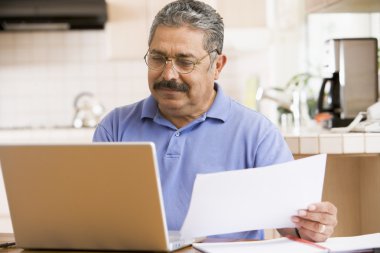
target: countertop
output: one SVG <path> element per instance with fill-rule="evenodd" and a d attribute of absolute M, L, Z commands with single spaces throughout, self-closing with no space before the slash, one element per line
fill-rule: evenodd
<path fill-rule="evenodd" d="M 308 131 L 303 131 L 295 133 L 287 132 L 283 133 L 284 137 L 290 148 L 293 154 L 317 154 L 321 153 L 332 154 L 371 154 L 380 153 L 380 133 L 359 133 L 355 132 L 347 133 L 332 133 L 331 131 L 324 129 L 318 129 L 320 130 Z"/>
<path fill-rule="evenodd" d="M 373 154 L 380 153 L 380 133 L 333 133 L 328 130 L 320 128 L 314 128 L 312 129 L 304 129 L 301 131 L 290 131 L 282 133 L 293 154 L 317 154 L 321 153 L 334 154 Z M 4 130 L 0 130 L 0 144 L 13 143 L 91 143 L 93 134 L 95 130 L 94 128 L 82 128 L 78 129 L 74 128 L 39 128 L 37 129 L 18 129 L 14 130 L 10 129 Z"/>
<path fill-rule="evenodd" d="M 92 138 L 95 128 L 37 128 L 27 128 L 23 129 L 10 129 L 0 130 L 0 144 L 17 143 L 88 143 L 92 142 Z"/>

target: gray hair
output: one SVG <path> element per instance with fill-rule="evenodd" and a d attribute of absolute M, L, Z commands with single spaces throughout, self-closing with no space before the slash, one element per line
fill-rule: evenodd
<path fill-rule="evenodd" d="M 150 45 L 157 27 L 160 25 L 176 27 L 185 26 L 189 26 L 196 29 L 202 30 L 205 34 L 203 41 L 203 48 L 209 52 L 216 49 L 219 55 L 222 52 L 224 36 L 224 26 L 222 18 L 212 7 L 202 2 L 193 0 L 178 0 L 168 4 L 158 12 L 153 21 L 150 31 L 148 45 Z"/>

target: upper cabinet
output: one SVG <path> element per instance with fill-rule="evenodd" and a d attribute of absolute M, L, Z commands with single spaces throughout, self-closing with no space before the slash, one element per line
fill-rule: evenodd
<path fill-rule="evenodd" d="M 266 21 L 266 13 L 267 15 L 266 6 L 266 0 L 254 0 L 256 1 L 248 0 L 241 0 L 237 3 L 236 1 L 226 0 L 217 0 L 216 3 L 216 8 L 223 18 L 226 27 L 231 28 L 244 28 L 265 27 L 267 22 Z"/>
<path fill-rule="evenodd" d="M 105 27 L 107 51 L 107 55 L 109 59 L 142 59 L 148 47 L 148 39 L 150 26 L 157 12 L 165 5 L 174 0 L 107 0 L 108 17 L 108 21 Z M 202 0 L 213 7 L 222 15 L 226 28 L 261 28 L 266 26 L 266 0 L 239 0 L 238 5 L 235 1 L 227 0 Z"/>
<path fill-rule="evenodd" d="M 306 0 L 306 11 L 309 13 L 342 13 L 363 12 L 380 12 L 380 0 Z"/>

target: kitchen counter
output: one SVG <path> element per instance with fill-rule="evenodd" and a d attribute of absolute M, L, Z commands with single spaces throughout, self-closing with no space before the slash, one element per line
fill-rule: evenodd
<path fill-rule="evenodd" d="M 380 133 L 333 133 L 325 129 L 320 129 L 306 130 L 304 129 L 298 133 L 286 132 L 282 133 L 296 160 L 311 155 L 322 153 L 328 154 L 322 199 L 324 201 L 329 201 L 335 204 L 338 209 L 338 217 L 339 223 L 334 233 L 334 236 L 350 236 L 378 232 L 380 231 L 380 220 L 378 215 L 380 211 Z"/>
<path fill-rule="evenodd" d="M 343 134 L 337 133 L 332 133 L 327 130 L 321 129 L 315 129 L 302 131 L 298 133 L 286 132 L 283 133 L 285 139 L 294 155 L 307 155 L 323 153 L 330 154 L 376 154 L 380 153 L 380 133 L 347 133 Z M 12 129 L 0 130 L 0 144 L 13 143 L 88 143 L 92 142 L 92 136 L 95 130 L 94 128 L 38 128 L 34 129 Z"/>
<path fill-rule="evenodd" d="M 30 129 L 26 129 L 12 129 L 0 130 L 0 144 L 15 143 L 88 143 L 92 142 L 92 136 L 96 128 L 82 128 L 78 129 L 74 128 L 42 128 Z"/>
<path fill-rule="evenodd" d="M 297 134 L 291 133 L 284 133 L 284 137 L 290 148 L 293 154 L 297 155 L 326 153 L 327 154 L 373 154 L 380 153 L 380 133 L 332 133 L 322 129 L 320 132 L 302 132 Z"/>

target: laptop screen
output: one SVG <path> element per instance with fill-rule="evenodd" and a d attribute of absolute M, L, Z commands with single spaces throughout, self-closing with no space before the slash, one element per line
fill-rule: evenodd
<path fill-rule="evenodd" d="M 0 154 L 1 164 L 17 246 L 22 248 L 41 249 L 117 250 L 145 250 L 168 251 L 168 236 L 154 145 L 153 143 L 95 143 L 83 145 L 78 144 L 74 145 L 6 145 L 0 146 Z"/>

